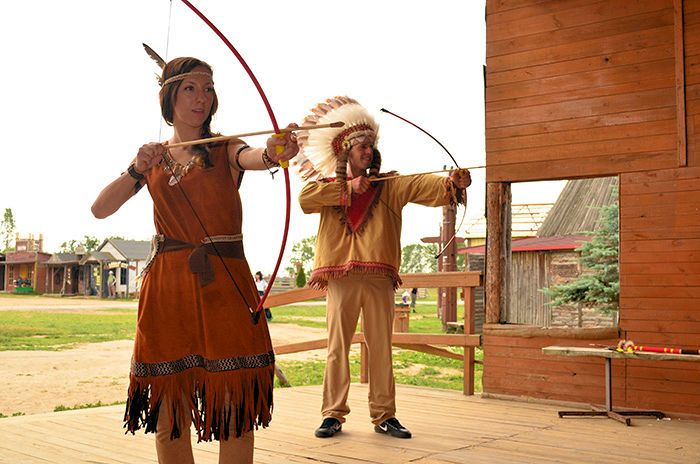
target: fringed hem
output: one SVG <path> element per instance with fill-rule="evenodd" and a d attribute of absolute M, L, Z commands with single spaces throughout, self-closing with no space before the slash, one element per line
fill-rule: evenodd
<path fill-rule="evenodd" d="M 392 279 L 394 290 L 398 289 L 402 283 L 402 281 L 396 269 L 392 266 L 381 263 L 363 262 L 352 261 L 340 266 L 332 266 L 319 268 L 312 271 L 311 277 L 307 285 L 318 290 L 326 290 L 328 285 L 328 280 L 341 278 L 347 276 L 350 272 L 362 274 L 375 275 L 386 275 Z"/>
<path fill-rule="evenodd" d="M 199 368 L 190 369 L 175 375 L 151 377 L 142 377 L 130 376 L 130 384 L 124 419 L 126 429 L 133 434 L 141 428 L 145 427 L 145 433 L 156 432 L 160 407 L 171 407 L 170 438 L 175 439 L 180 437 L 184 414 L 191 414 L 193 424 L 197 431 L 198 441 L 228 440 L 230 436 L 240 437 L 244 434 L 261 426 L 266 428 L 270 423 L 273 406 L 274 365 L 261 368 L 211 373 Z"/>
<path fill-rule="evenodd" d="M 446 198 L 451 206 L 455 206 L 457 204 L 466 204 L 466 190 L 457 188 L 452 181 L 450 177 L 444 178 L 444 184 L 446 191 Z"/>

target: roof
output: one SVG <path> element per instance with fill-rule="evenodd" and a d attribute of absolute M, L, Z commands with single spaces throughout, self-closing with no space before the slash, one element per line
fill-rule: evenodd
<path fill-rule="evenodd" d="M 23 264 L 39 262 L 42 263 L 46 262 L 51 256 L 51 254 L 42 252 L 26 251 L 12 252 L 8 252 L 6 256 L 6 263 L 11 264 Z"/>
<path fill-rule="evenodd" d="M 601 207 L 611 205 L 617 201 L 617 177 L 607 177 L 603 178 L 581 179 L 568 181 L 548 215 L 537 232 L 537 237 L 553 237 L 584 233 L 594 231 L 599 220 Z"/>
<path fill-rule="evenodd" d="M 544 222 L 549 212 L 553 207 L 554 203 L 530 203 L 526 204 L 515 204 L 511 205 L 512 220 L 512 237 L 532 237 L 536 235 L 540 227 Z M 482 212 L 480 216 L 471 218 L 465 221 L 465 225 L 461 227 L 457 235 L 468 238 L 482 238 L 486 236 L 486 221 L 485 214 Z"/>
<path fill-rule="evenodd" d="M 87 254 L 80 260 L 80 264 L 85 264 L 89 262 L 91 263 L 106 262 L 116 261 L 116 258 L 109 252 L 94 251 Z"/>
<path fill-rule="evenodd" d="M 46 264 L 78 264 L 79 258 L 77 254 L 71 253 L 54 253 L 48 261 L 46 261 Z"/>
<path fill-rule="evenodd" d="M 151 241 L 124 240 L 118 239 L 107 239 L 100 245 L 99 249 L 102 249 L 107 242 L 111 243 L 127 260 L 133 261 L 146 260 L 149 256 L 151 245 Z"/>
<path fill-rule="evenodd" d="M 583 242 L 588 242 L 593 238 L 589 235 L 576 234 L 578 235 L 573 235 L 553 237 L 536 237 L 516 239 L 511 242 L 511 252 L 536 251 L 573 250 L 581 246 Z M 459 249 L 457 253 L 485 253 L 485 245 L 481 245 L 467 248 Z"/>

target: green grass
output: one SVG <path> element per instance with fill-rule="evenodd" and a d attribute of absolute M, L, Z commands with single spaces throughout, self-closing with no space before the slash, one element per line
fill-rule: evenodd
<path fill-rule="evenodd" d="M 94 311 L 90 310 L 83 313 L 36 311 L 0 311 L 0 350 L 56 350 L 69 348 L 78 343 L 90 343 L 124 339 L 133 340 L 135 331 L 136 311 L 132 310 L 115 309 Z M 463 386 L 462 361 L 406 350 L 397 350 L 394 354 L 394 371 L 397 383 L 425 387 L 461 390 Z M 325 328 L 326 307 L 322 305 L 316 306 L 290 305 L 272 308 L 273 317 L 272 323 L 292 323 L 307 327 Z M 325 361 L 279 361 L 292 386 L 322 385 L 325 366 Z M 433 294 L 417 302 L 416 313 L 410 313 L 409 332 L 414 333 L 443 333 L 434 302 L 434 289 Z M 352 382 L 359 382 L 359 357 L 353 355 L 350 360 Z M 482 366 L 477 364 L 475 368 L 475 391 L 481 391 L 481 380 Z M 101 406 L 100 402 L 68 407 L 59 404 L 56 410 L 62 410 Z M 34 298 L 31 296 L 1 294 L 0 298 Z M 477 348 L 475 358 L 483 360 L 483 353 Z M 462 319 L 462 308 L 458 308 L 458 320 Z M 451 348 L 454 352 L 462 353 L 461 348 Z"/>
<path fill-rule="evenodd" d="M 106 406 L 110 406 L 122 404 L 125 404 L 125 402 L 119 402 L 119 401 L 111 403 L 102 403 L 100 400 L 95 403 L 88 403 L 76 405 L 69 407 L 63 405 L 59 405 L 54 408 L 54 412 L 58 412 L 65 411 L 80 409 L 94 408 Z"/>
<path fill-rule="evenodd" d="M 288 305 L 284 306 L 271 308 L 273 318 L 270 323 L 287 323 L 296 324 L 304 327 L 321 328 L 326 328 L 326 309 L 325 305 L 314 306 L 298 305 Z"/>
<path fill-rule="evenodd" d="M 463 373 L 462 362 L 454 359 L 405 350 L 394 351 L 393 366 L 396 383 L 423 387 L 448 389 L 461 391 L 463 387 Z M 290 382 L 291 386 L 322 385 L 325 366 L 325 361 L 279 361 L 278 364 Z M 350 356 L 350 370 L 352 382 L 359 382 L 360 362 L 359 356 Z M 482 364 L 475 364 L 475 392 L 482 392 Z M 479 349 L 475 349 L 475 359 L 483 361 L 483 352 Z M 462 348 L 452 348 L 451 350 L 458 353 L 463 353 Z M 275 386 L 279 387 L 278 379 Z"/>
<path fill-rule="evenodd" d="M 0 351 L 13 350 L 56 350 L 68 348 L 78 343 L 91 343 L 134 338 L 136 321 L 136 310 L 101 310 L 82 314 L 40 311 L 0 311 Z"/>

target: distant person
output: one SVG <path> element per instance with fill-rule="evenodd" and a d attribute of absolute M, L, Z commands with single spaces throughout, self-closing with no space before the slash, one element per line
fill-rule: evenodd
<path fill-rule="evenodd" d="M 209 126 L 218 105 L 211 66 L 199 59 L 181 56 L 163 64 L 159 94 L 162 117 L 174 130 L 168 143 L 153 142 L 143 145 L 124 173 L 102 190 L 92 206 L 92 213 L 99 218 L 109 217 L 145 185 L 152 199 L 155 225 L 154 254 L 143 275 L 125 416 L 126 430 L 132 433 L 141 428 L 156 434 L 156 449 L 159 463 L 194 463 L 190 429 L 193 424 L 199 441 L 219 441 L 219 463 L 253 463 L 254 430 L 270 423 L 273 405 L 274 354 L 266 320 L 256 313 L 257 292 L 244 251 L 242 237 L 242 210 L 239 188 L 246 171 L 267 170 L 296 155 L 298 147 L 293 133 L 266 140 L 266 147 L 251 148 L 241 140 L 168 148 L 174 144 L 215 136 Z"/>
<path fill-rule="evenodd" d="M 108 286 L 109 298 L 116 298 L 116 278 L 113 270 L 110 270 L 108 275 L 107 282 Z"/>
<path fill-rule="evenodd" d="M 401 298 L 403 306 L 404 305 L 408 305 L 409 303 L 410 294 L 409 294 L 408 290 L 404 290 L 404 291 Z"/>
<path fill-rule="evenodd" d="M 349 97 L 335 97 L 317 105 L 304 120 L 303 125 L 339 120 L 346 122 L 342 128 L 300 132 L 300 173 L 316 180 L 306 183 L 299 196 L 301 208 L 307 214 L 320 213 L 320 222 L 317 236 L 314 267 L 308 285 L 314 288 L 327 290 L 328 353 L 323 387 L 322 422 L 315 432 L 316 437 L 324 438 L 331 437 L 340 431 L 350 409 L 347 401 L 350 383 L 349 348 L 361 313 L 369 355 L 369 389 L 368 400 L 371 420 L 376 432 L 399 438 L 411 438 L 411 432 L 400 423 L 396 416 L 395 383 L 392 367 L 392 336 L 396 290 L 401 282 L 398 272 L 400 263 L 401 211 L 408 202 L 430 206 L 442 206 L 466 200 L 465 189 L 471 182 L 468 171 L 452 171 L 449 177 L 425 175 L 387 179 L 382 182 L 372 182 L 371 178 L 388 176 L 380 173 L 381 156 L 377 147 L 378 125 L 364 107 Z"/>
<path fill-rule="evenodd" d="M 416 311 L 416 305 L 418 289 L 416 288 L 412 288 L 410 295 L 410 307 L 413 313 L 417 312 Z"/>
<path fill-rule="evenodd" d="M 263 296 L 268 284 L 260 271 L 255 273 L 255 282 L 258 293 L 261 297 Z M 270 308 L 264 308 L 265 315 L 268 321 L 272 319 L 272 316 Z"/>

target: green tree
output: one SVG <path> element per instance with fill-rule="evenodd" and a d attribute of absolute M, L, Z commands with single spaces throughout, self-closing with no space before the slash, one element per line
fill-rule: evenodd
<path fill-rule="evenodd" d="M 437 261 L 436 256 L 439 251 L 437 244 L 411 244 L 403 247 L 402 252 L 400 270 L 401 273 L 412 273 L 433 272 L 437 272 Z"/>
<path fill-rule="evenodd" d="M 573 303 L 580 306 L 585 305 L 591 305 L 606 313 L 610 313 L 619 310 L 619 267 L 618 263 L 619 247 L 619 205 L 615 203 L 601 208 L 601 218 L 598 227 L 593 234 L 591 241 L 585 243 L 576 250 L 581 252 L 581 262 L 585 269 L 584 273 L 572 282 L 543 289 L 546 294 L 552 298 L 551 305 L 556 306 Z"/>
<path fill-rule="evenodd" d="M 306 284 L 307 280 L 305 272 L 303 267 L 300 267 L 299 271 L 296 276 L 296 284 L 297 288 L 303 288 Z"/>
<path fill-rule="evenodd" d="M 286 268 L 290 276 L 294 276 L 297 272 L 296 262 L 301 269 L 310 269 L 314 260 L 316 240 L 317 236 L 313 235 L 294 243 L 291 250 L 291 260 L 292 265 Z"/>
<path fill-rule="evenodd" d="M 87 253 L 95 250 L 101 243 L 102 241 L 97 238 L 93 236 L 85 235 L 82 240 L 75 240 L 75 239 L 63 242 L 59 247 L 59 252 L 64 253 L 74 253 L 76 249 L 81 244 Z"/>
<path fill-rule="evenodd" d="M 3 219 L 0 225 L 0 238 L 3 251 L 9 251 L 15 248 L 12 246 L 15 233 L 15 227 L 16 227 L 13 213 L 11 208 L 5 208 Z"/>

